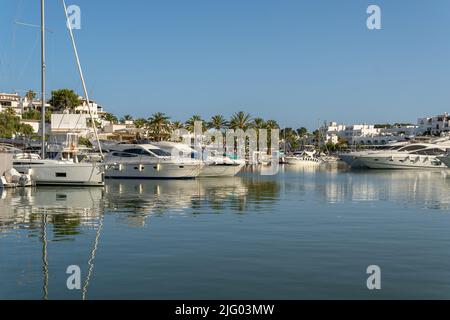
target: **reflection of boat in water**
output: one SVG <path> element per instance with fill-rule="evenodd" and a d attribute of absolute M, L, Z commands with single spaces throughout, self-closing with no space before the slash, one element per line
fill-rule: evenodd
<path fill-rule="evenodd" d="M 103 190 L 100 188 L 73 188 L 42 187 L 40 188 L 31 188 L 23 189 L 5 190 L 1 193 L 0 202 L 0 219 L 4 224 L 20 222 L 25 223 L 37 218 L 39 214 L 46 213 L 51 221 L 53 216 L 60 216 L 58 221 L 63 223 L 65 218 L 69 219 L 73 218 L 77 220 L 80 225 L 87 223 L 88 225 L 92 219 L 96 219 L 102 212 L 102 204 Z"/>
<path fill-rule="evenodd" d="M 377 171 L 364 171 L 348 174 L 344 174 L 336 176 L 324 182 L 324 186 L 318 187 L 316 183 L 311 186 L 318 190 L 322 190 L 325 194 L 327 201 L 333 203 L 350 201 L 355 202 L 378 201 L 396 201 L 401 200 L 404 205 L 412 204 L 419 205 L 429 208 L 433 208 L 446 209 L 450 208 L 450 184 L 444 172 L 428 171 L 405 171 L 379 170 Z"/>
<path fill-rule="evenodd" d="M 86 249 L 90 249 L 89 257 L 85 256 L 89 251 L 81 251 L 82 259 L 79 264 L 81 268 L 87 259 L 87 267 L 81 269 L 86 271 L 83 275 L 84 279 L 81 285 L 81 299 L 86 299 L 90 282 L 94 271 L 94 262 L 103 224 L 103 206 L 102 202 L 103 190 L 99 188 L 66 188 L 45 187 L 41 188 L 0 190 L 0 233 L 23 228 L 28 232 L 38 237 L 42 243 L 41 256 L 43 277 L 42 284 L 43 293 L 42 299 L 47 300 L 49 296 L 49 285 L 52 279 L 50 274 L 53 250 L 49 242 L 59 242 L 72 239 L 79 234 L 88 230 L 96 232 Z M 70 261 L 78 261 L 75 251 Z M 73 294 L 79 294 L 79 290 Z"/>
<path fill-rule="evenodd" d="M 181 212 L 193 206 L 193 202 L 198 201 L 205 201 L 218 202 L 247 196 L 248 190 L 241 177 L 223 177 L 219 179 L 177 180 L 109 180 L 106 186 L 106 207 L 116 212 L 130 212 L 134 220 L 141 219 L 139 224 L 143 224 L 145 219 L 149 215 L 170 212 Z"/>

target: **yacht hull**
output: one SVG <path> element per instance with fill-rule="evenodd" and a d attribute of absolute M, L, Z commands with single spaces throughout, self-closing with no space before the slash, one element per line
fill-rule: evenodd
<path fill-rule="evenodd" d="M 353 154 L 340 154 L 339 157 L 340 159 L 352 168 L 367 168 L 363 162 L 359 159 L 361 155 Z"/>
<path fill-rule="evenodd" d="M 104 186 L 104 174 L 103 166 L 93 163 L 76 163 L 52 160 L 21 160 L 14 163 L 14 168 L 21 173 L 30 175 L 33 182 L 37 185 L 61 185 L 84 186 Z"/>
<path fill-rule="evenodd" d="M 241 164 L 224 164 L 210 165 L 206 165 L 201 169 L 199 177 L 214 177 L 235 176 L 241 171 L 245 164 L 243 163 Z"/>
<path fill-rule="evenodd" d="M 141 163 L 117 163 L 119 164 L 110 165 L 105 174 L 105 178 L 116 179 L 190 179 L 199 176 L 201 168 L 201 164 L 194 164 L 152 163 L 145 164 Z"/>
<path fill-rule="evenodd" d="M 364 157 L 364 156 L 359 158 L 363 165 L 370 169 L 400 169 L 404 170 L 433 169 L 445 169 L 448 167 L 443 163 L 435 156 L 420 156 L 404 157 L 406 156 L 398 157 Z"/>
<path fill-rule="evenodd" d="M 291 165 L 295 165 L 314 166 L 319 166 L 321 162 L 319 160 L 315 160 L 306 158 L 288 157 L 286 157 L 285 160 L 287 164 Z"/>

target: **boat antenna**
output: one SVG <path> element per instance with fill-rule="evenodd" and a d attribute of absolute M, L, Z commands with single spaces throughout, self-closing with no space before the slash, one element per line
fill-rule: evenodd
<path fill-rule="evenodd" d="M 42 93 L 41 103 L 42 101 L 41 110 L 41 122 L 42 140 L 41 153 L 42 159 L 45 159 L 46 150 L 45 149 L 46 145 L 45 140 L 45 129 L 46 121 L 45 116 L 46 112 L 45 107 L 46 103 L 45 92 L 45 84 L 46 86 L 45 79 L 46 66 L 45 57 L 45 20 L 45 0 L 41 0 L 41 87 Z"/>
<path fill-rule="evenodd" d="M 91 102 L 89 98 L 88 91 L 86 86 L 83 72 L 80 61 L 76 44 L 72 29 L 72 26 L 68 14 L 66 5 L 65 0 L 61 0 L 63 5 L 67 23 L 67 28 L 68 28 L 72 44 L 76 60 L 80 77 L 85 95 L 86 102 L 88 106 L 89 113 L 94 131 L 95 138 L 97 142 L 100 154 L 103 159 L 103 154 L 101 145 L 99 139 L 96 124 L 92 113 L 91 106 Z"/>

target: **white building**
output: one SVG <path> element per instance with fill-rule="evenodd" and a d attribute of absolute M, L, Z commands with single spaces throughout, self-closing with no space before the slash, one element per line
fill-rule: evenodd
<path fill-rule="evenodd" d="M 329 142 L 336 144 L 339 142 L 339 138 L 345 140 L 348 144 L 381 145 L 391 142 L 400 141 L 410 138 L 416 134 L 417 126 L 400 126 L 389 128 L 376 128 L 375 125 L 362 124 L 350 125 L 340 125 L 335 122 L 331 122 L 320 128 L 322 137 L 322 141 Z"/>
<path fill-rule="evenodd" d="M 418 129 L 421 134 L 427 133 L 435 135 L 439 135 L 443 133 L 446 133 L 450 131 L 450 117 L 448 113 L 444 113 L 444 114 L 432 117 L 420 118 L 418 120 L 418 125 L 419 129 Z"/>
<path fill-rule="evenodd" d="M 0 93 L 0 112 L 4 111 L 6 109 L 10 108 L 15 111 L 16 114 L 20 115 L 21 113 L 21 97 L 16 93 Z"/>
<path fill-rule="evenodd" d="M 91 113 L 94 119 L 98 119 L 104 112 L 104 111 L 103 107 L 96 103 L 96 102 L 92 100 L 91 99 L 89 104 L 88 105 L 87 100 L 82 97 L 80 97 L 80 99 L 82 103 L 83 104 L 75 108 L 75 113 L 89 114 Z"/>

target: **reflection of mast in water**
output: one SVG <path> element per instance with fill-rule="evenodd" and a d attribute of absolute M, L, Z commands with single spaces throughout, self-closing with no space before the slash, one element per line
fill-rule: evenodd
<path fill-rule="evenodd" d="M 47 214 L 44 213 L 42 216 L 42 233 L 41 240 L 43 245 L 42 250 L 43 273 L 43 298 L 44 300 L 48 300 L 48 291 L 49 275 L 47 249 L 47 235 L 46 231 L 47 227 Z"/>
<path fill-rule="evenodd" d="M 99 224 L 96 235 L 93 248 L 92 249 L 90 258 L 88 261 L 89 270 L 82 290 L 82 300 L 86 300 L 87 293 L 94 267 L 94 261 L 98 247 L 99 240 L 103 226 L 103 224 L 104 214 L 102 213 L 100 217 Z"/>

